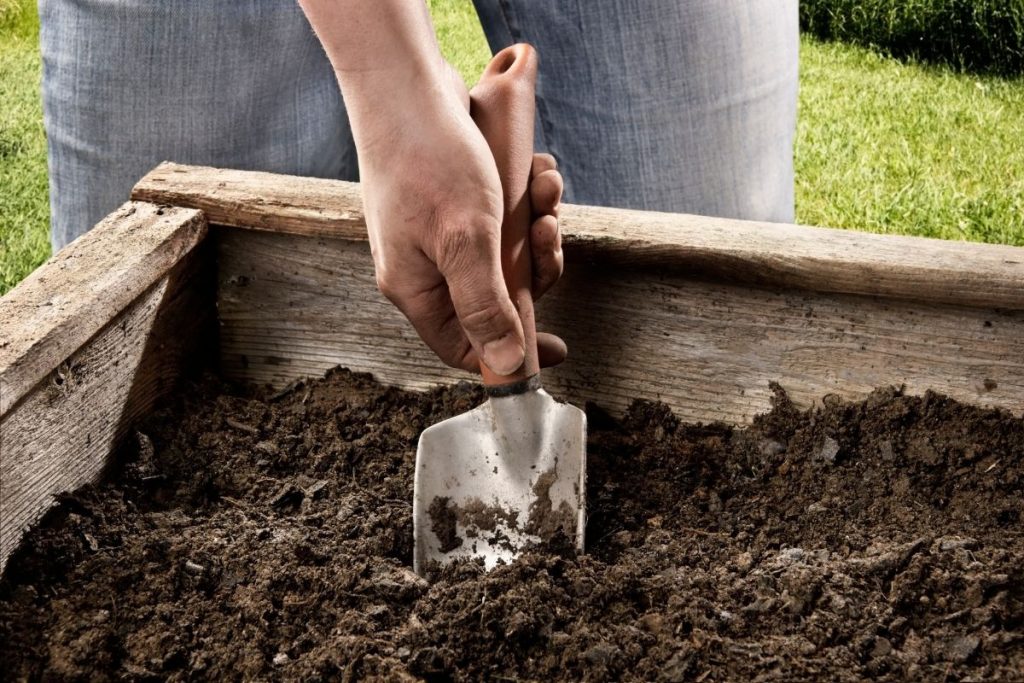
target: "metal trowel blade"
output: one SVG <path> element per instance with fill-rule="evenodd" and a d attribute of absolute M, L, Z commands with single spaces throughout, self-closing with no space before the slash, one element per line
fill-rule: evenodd
<path fill-rule="evenodd" d="M 586 415 L 578 408 L 555 400 L 541 388 L 514 395 L 493 397 L 475 409 L 427 428 L 421 435 L 417 452 L 414 485 L 414 570 L 421 575 L 460 558 L 482 558 L 487 569 L 512 560 L 528 547 L 544 544 L 565 545 L 583 552 L 585 520 L 585 469 Z"/>

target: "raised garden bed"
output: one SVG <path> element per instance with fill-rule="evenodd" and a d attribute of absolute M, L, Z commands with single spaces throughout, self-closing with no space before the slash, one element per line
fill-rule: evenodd
<path fill-rule="evenodd" d="M 1024 251 L 1020 249 L 586 207 L 566 207 L 563 218 L 569 275 L 540 306 L 540 325 L 567 338 L 573 356 L 546 381 L 553 392 L 591 409 L 589 558 L 533 557 L 485 577 L 468 565 L 452 570 L 430 588 L 410 575 L 409 463 L 420 427 L 473 401 L 467 388 L 406 395 L 342 373 L 298 388 L 291 384 L 340 364 L 409 390 L 451 383 L 462 375 L 439 367 L 400 315 L 376 292 L 355 185 L 166 164 L 139 183 L 135 199 L 0 300 L 5 337 L 0 348 L 0 561 L 6 564 L 27 527 L 41 518 L 57 495 L 95 481 L 120 452 L 130 463 L 110 468 L 113 482 L 72 494 L 17 553 L 4 586 L 2 623 L 27 670 L 48 660 L 57 676 L 102 671 L 132 677 L 242 673 L 260 677 L 360 674 L 496 676 L 727 680 L 758 675 L 1001 678 L 1021 669 L 1020 476 L 1024 453 Z M 214 364 L 226 379 L 272 386 L 255 394 L 208 381 L 180 394 L 180 379 Z M 774 380 L 787 391 L 769 418 L 753 417 L 771 408 Z M 150 414 L 164 397 L 172 408 Z"/>
<path fill-rule="evenodd" d="M 1024 541 L 1021 536 L 1024 419 L 931 396 L 912 397 L 881 390 L 859 404 L 837 402 L 801 414 L 779 393 L 774 410 L 745 430 L 681 424 L 664 405 L 638 401 L 620 422 L 590 406 L 588 557 L 531 555 L 487 575 L 474 563 L 448 568 L 429 584 L 411 572 L 413 454 L 419 429 L 480 402 L 482 393 L 466 385 L 419 393 L 398 392 L 342 370 L 283 392 L 238 390 L 208 379 L 138 426 L 115 481 L 69 494 L 25 540 L 0 587 L 0 657 L 15 677 L 107 678 L 280 678 L 290 680 L 414 676 L 434 680 L 749 680 L 753 678 L 1007 680 L 1024 668 Z"/>

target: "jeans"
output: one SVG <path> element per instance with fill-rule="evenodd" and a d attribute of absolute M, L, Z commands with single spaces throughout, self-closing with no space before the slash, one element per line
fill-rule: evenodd
<path fill-rule="evenodd" d="M 797 0 L 474 0 L 492 50 L 523 41 L 534 44 L 541 58 L 537 94 L 537 148 L 553 153 L 565 178 L 565 199 L 569 202 L 782 222 L 794 220 L 792 143 L 795 132 L 798 53 Z M 45 128 L 48 136 L 53 247 L 58 250 L 126 200 L 134 182 L 162 160 L 349 180 L 357 180 L 357 159 L 343 103 L 332 68 L 297 3 L 287 0 L 40 0 Z"/>

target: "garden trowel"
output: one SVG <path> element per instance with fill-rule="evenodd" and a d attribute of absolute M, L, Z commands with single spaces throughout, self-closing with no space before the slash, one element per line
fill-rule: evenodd
<path fill-rule="evenodd" d="M 501 177 L 505 208 L 501 237 L 503 270 L 508 291 L 520 314 L 525 338 L 526 361 L 514 375 L 497 376 L 481 363 L 482 378 L 489 398 L 478 408 L 425 429 L 420 438 L 417 452 L 414 491 L 414 569 L 420 575 L 459 558 L 482 558 L 487 569 L 511 560 L 528 547 L 553 544 L 561 549 L 583 550 L 585 515 L 585 415 L 579 408 L 556 401 L 541 388 L 531 285 L 531 254 L 528 241 L 531 216 L 528 187 L 532 158 L 537 55 L 529 45 L 517 44 L 503 50 L 492 59 L 478 84 L 471 90 L 471 114 L 489 144 Z"/>

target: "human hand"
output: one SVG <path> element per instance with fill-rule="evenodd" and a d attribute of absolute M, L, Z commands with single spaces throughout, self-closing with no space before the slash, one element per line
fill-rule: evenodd
<path fill-rule="evenodd" d="M 469 114 L 469 97 L 464 84 L 440 54 L 426 4 L 403 0 L 299 0 L 337 73 L 358 152 L 365 211 L 378 284 L 382 292 L 403 311 L 425 342 L 450 366 L 477 371 L 480 358 L 496 375 L 512 375 L 523 363 L 525 354 L 522 324 L 504 283 L 500 263 L 500 236 L 503 194 L 493 154 Z M 562 260 L 557 217 L 563 182 L 550 155 L 538 155 L 534 160 L 529 196 L 535 214 L 530 233 L 533 271 L 532 292 L 536 299 L 561 276 Z M 564 343 L 553 335 L 537 334 L 540 365 L 555 365 L 567 355 Z"/>
<path fill-rule="evenodd" d="M 379 289 L 405 314 L 424 341 L 447 365 L 477 372 L 480 358 L 497 375 L 511 375 L 524 362 L 523 328 L 501 273 L 500 234 L 503 211 L 501 186 L 493 155 L 469 114 L 469 98 L 461 79 L 450 70 L 440 86 L 423 91 L 415 87 L 403 89 L 404 102 L 377 109 L 377 116 L 354 125 L 359 153 L 364 205 Z M 534 216 L 530 233 L 533 272 L 532 293 L 536 300 L 561 277 L 563 262 L 557 216 L 563 181 L 550 154 L 534 156 L 529 193 Z M 541 366 L 555 365 L 565 359 L 566 347 L 556 336 L 541 333 L 536 337 Z"/>

